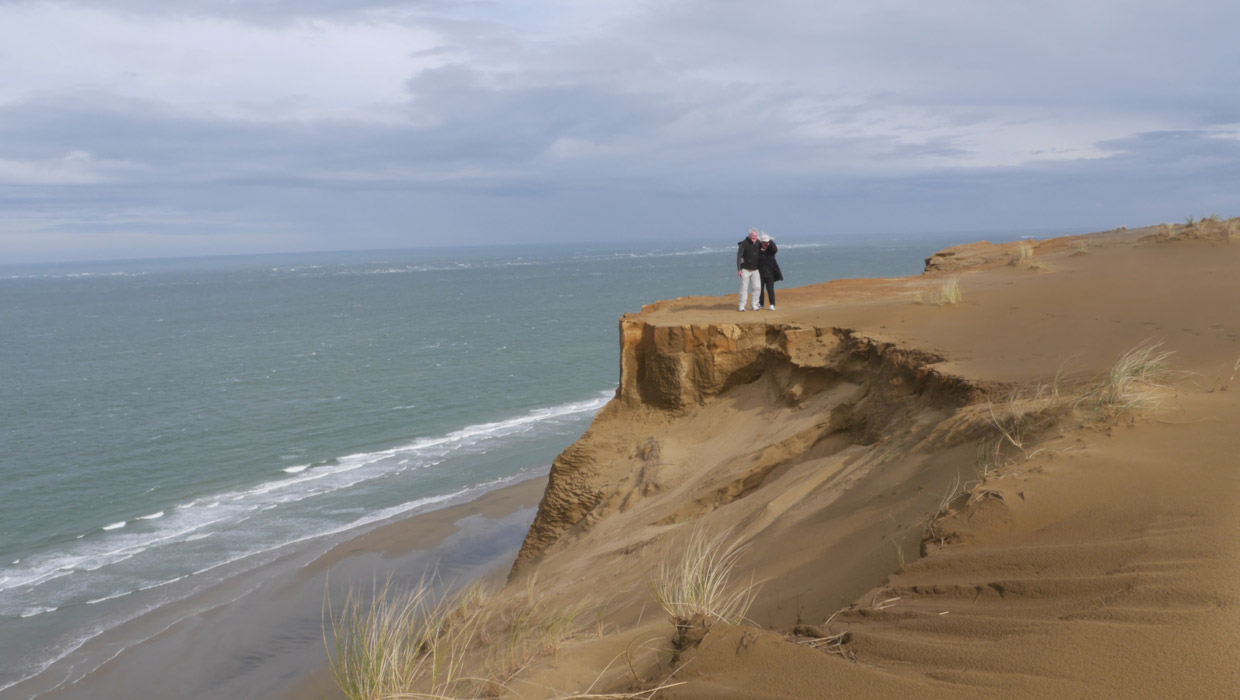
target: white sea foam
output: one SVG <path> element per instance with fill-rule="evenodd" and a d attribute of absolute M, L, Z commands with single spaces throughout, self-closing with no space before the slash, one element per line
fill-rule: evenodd
<path fill-rule="evenodd" d="M 248 545 L 229 554 L 217 551 L 216 555 L 225 555 L 206 566 L 160 581 L 152 581 L 118 593 L 90 598 L 84 603 L 95 605 L 190 579 L 190 588 L 126 610 L 97 626 L 56 645 L 38 663 L 28 668 L 16 682 L 37 675 L 103 632 L 200 588 L 199 576 L 204 583 L 264 564 L 279 551 L 296 544 L 343 533 L 434 506 L 466 500 L 482 492 L 522 477 L 510 476 L 377 510 L 359 508 L 350 520 L 273 540 L 261 534 Z M 209 506 L 200 507 L 190 503 L 169 512 L 158 521 L 162 531 L 155 537 L 140 531 L 119 535 L 123 546 L 101 549 L 99 545 L 113 539 L 94 539 L 91 549 L 47 557 L 24 558 L 30 566 L 39 566 L 53 578 L 84 569 L 105 569 L 159 544 L 187 544 L 225 532 L 221 527 L 249 533 L 252 528 L 239 526 L 259 504 L 247 502 L 244 509 L 223 502 L 229 494 L 216 494 Z M 377 454 L 402 455 L 427 446 L 448 444 L 459 448 L 470 445 L 469 436 L 501 436 L 535 423 L 598 409 L 607 399 L 606 397 L 534 411 L 514 419 L 467 427 L 436 439 L 416 441 L 406 446 Z M 373 477 L 357 472 L 365 466 L 378 463 L 373 453 L 342 457 L 333 468 L 348 478 L 334 485 L 314 482 L 315 492 L 344 488 Z M 23 617 L 54 613 L 58 607 L 55 600 L 45 605 L 27 605 L 18 611 Z M 38 584 L 26 579 L 27 588 L 21 596 L 39 595 Z M 203 518 L 210 506 L 220 507 L 219 518 Z M 282 499 L 301 500 L 303 493 L 283 493 Z M 293 475 L 286 480 L 305 479 L 308 475 Z M 9 583 L 0 578 L 2 591 Z M 252 488 L 255 498 L 265 497 Z M 241 570 L 237 563 L 248 560 Z"/>
<path fill-rule="evenodd" d="M 170 579 L 153 583 L 149 585 L 138 588 L 137 591 L 147 591 L 169 585 L 186 579 L 189 575 L 187 574 Z"/>
<path fill-rule="evenodd" d="M 84 603 L 88 605 L 93 605 L 123 597 L 132 593 L 134 591 L 126 591 L 117 593 L 99 598 L 88 600 Z"/>
<path fill-rule="evenodd" d="M 15 682 L 0 683 L 0 691 L 40 673 L 76 651 L 85 642 L 127 620 L 131 620 L 222 577 L 259 566 L 285 547 L 354 530 L 423 509 L 463 500 L 519 477 L 508 477 L 379 509 L 360 507 L 335 508 L 337 515 L 350 514 L 344 522 L 317 517 L 307 530 L 297 518 L 281 526 L 283 508 L 258 518 L 256 509 L 290 504 L 339 491 L 344 493 L 362 483 L 406 470 L 428 469 L 455 454 L 483 453 L 497 440 L 525 434 L 538 425 L 598 411 L 613 393 L 609 391 L 592 399 L 535 410 L 511 419 L 468 426 L 436 437 L 422 438 L 389 450 L 348 455 L 319 466 L 283 474 L 280 478 L 248 488 L 206 495 L 144 517 L 155 528 L 123 528 L 124 522 L 113 523 L 107 537 L 86 537 L 58 551 L 30 555 L 14 561 L 13 568 L 0 581 L 0 614 L 52 615 L 70 603 L 94 605 L 117 599 L 118 610 L 108 612 L 108 618 L 47 649 L 38 662 L 27 667 Z M 85 580 L 72 574 L 86 570 L 119 593 L 79 597 L 82 586 L 58 583 Z M 184 581 L 187 589 L 172 589 L 153 600 L 128 596 Z M 169 573 L 162 581 L 148 578 L 152 561 Z M 186 563 L 180 574 L 169 569 L 177 560 Z"/>
<path fill-rule="evenodd" d="M 172 556 L 201 561 L 205 555 L 214 565 L 307 539 L 343 531 L 457 497 L 471 489 L 417 499 L 343 523 L 325 520 L 308 529 L 279 525 L 284 513 L 283 507 L 336 492 L 346 493 L 364 483 L 408 470 L 424 470 L 454 455 L 485 453 L 500 440 L 526 434 L 539 425 L 591 413 L 602 407 L 614 392 L 608 391 L 586 400 L 537 409 L 509 419 L 472 425 L 438 436 L 418 439 L 392 449 L 347 455 L 314 468 L 286 468 L 282 477 L 242 489 L 207 495 L 140 517 L 155 528 L 127 528 L 124 520 L 103 527 L 109 533 L 107 539 L 86 537 L 63 549 L 24 557 L 0 584 L 0 592 L 16 590 L 27 600 L 34 599 L 53 607 L 84 600 L 72 592 L 76 587 L 47 588 L 53 582 L 80 570 L 110 578 L 118 588 L 127 584 L 142 589 L 165 584 L 167 580 L 141 580 L 144 562 L 166 561 Z M 0 600 L 0 615 L 20 612 L 9 605 Z M 159 551 L 158 559 L 140 558 Z"/>
<path fill-rule="evenodd" d="M 309 465 L 300 465 L 285 468 L 281 471 L 291 474 L 296 474 L 305 471 Z"/>

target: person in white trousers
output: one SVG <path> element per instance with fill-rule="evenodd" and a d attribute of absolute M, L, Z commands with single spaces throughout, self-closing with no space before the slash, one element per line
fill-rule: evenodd
<path fill-rule="evenodd" d="M 752 310 L 759 310 L 759 299 L 761 291 L 761 282 L 759 268 L 760 245 L 758 241 L 759 235 L 757 229 L 750 229 L 747 238 L 742 240 L 738 243 L 737 264 L 738 276 L 741 280 L 738 311 L 746 311 L 747 300 L 751 298 Z"/>

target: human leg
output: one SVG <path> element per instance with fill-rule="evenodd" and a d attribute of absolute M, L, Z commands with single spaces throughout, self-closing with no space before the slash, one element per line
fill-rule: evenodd
<path fill-rule="evenodd" d="M 766 305 L 766 300 L 771 299 L 771 306 L 775 306 L 775 280 L 772 278 L 763 278 L 763 288 L 758 296 L 758 307 L 763 309 Z"/>
<path fill-rule="evenodd" d="M 759 296 L 761 292 L 761 284 L 760 275 L 757 270 L 745 270 L 745 276 L 748 277 L 750 295 L 752 306 L 752 310 L 759 310 Z"/>

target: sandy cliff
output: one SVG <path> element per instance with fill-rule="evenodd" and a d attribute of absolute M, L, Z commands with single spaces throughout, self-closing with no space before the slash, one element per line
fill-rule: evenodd
<path fill-rule="evenodd" d="M 565 686 L 634 690 L 672 676 L 679 684 L 659 696 L 684 698 L 917 697 L 1240 697 L 1240 463 L 1240 220 L 1017 244 L 969 246 L 930 256 L 925 275 L 907 279 L 843 281 L 780 291 L 779 311 L 737 313 L 731 298 L 687 298 L 655 304 L 620 320 L 620 388 L 583 437 L 555 461 L 545 495 L 510 579 L 532 581 L 554 600 L 599 602 L 601 637 L 580 643 L 512 689 L 527 697 Z M 701 644 L 672 660 L 668 620 L 652 604 L 648 583 L 659 561 L 676 558 L 693 531 L 725 532 L 746 546 L 738 573 L 762 582 L 745 626 L 714 625 Z M 1143 386 L 1141 403 L 1103 400 L 1104 381 L 1125 351 L 1156 346 L 1171 367 Z M 962 293 L 954 304 L 939 297 L 950 282 Z"/>

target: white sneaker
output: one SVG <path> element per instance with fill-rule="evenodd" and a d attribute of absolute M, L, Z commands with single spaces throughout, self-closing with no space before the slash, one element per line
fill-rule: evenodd
<path fill-rule="evenodd" d="M 774 304 L 773 304 L 769 306 L 769 310 L 773 311 L 777 309 L 776 308 Z"/>
<path fill-rule="evenodd" d="M 745 311 L 745 308 L 743 306 L 738 308 L 738 311 L 743 312 Z"/>

